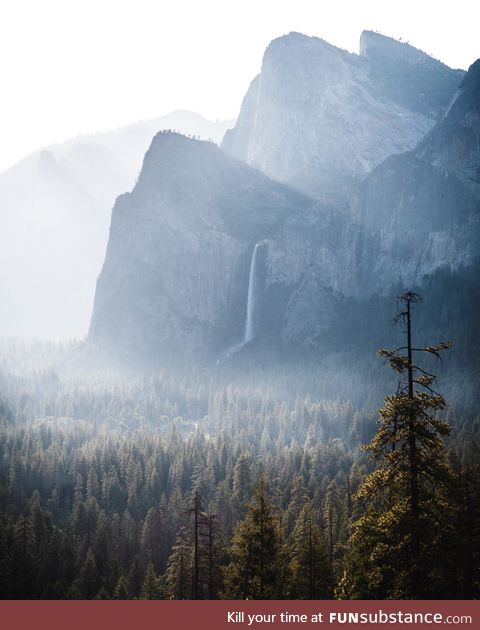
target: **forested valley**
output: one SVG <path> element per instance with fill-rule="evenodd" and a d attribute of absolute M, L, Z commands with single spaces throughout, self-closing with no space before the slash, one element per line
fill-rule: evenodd
<path fill-rule="evenodd" d="M 430 372 L 419 367 L 412 399 L 395 389 L 396 378 L 376 383 L 387 398 L 379 414 L 370 401 L 320 397 L 308 379 L 329 382 L 323 375 L 286 367 L 267 377 L 252 369 L 249 377 L 230 382 L 227 369 L 222 377 L 198 371 L 183 379 L 167 371 L 126 377 L 101 370 L 86 376 L 60 375 L 50 366 L 72 353 L 70 345 L 11 343 L 2 346 L 0 421 L 0 597 L 22 599 L 300 599 L 477 598 L 480 594 L 480 414 L 458 414 L 436 393 Z M 398 350 L 380 352 L 401 379 L 410 365 Z M 449 344 L 425 347 L 427 355 L 441 355 Z M 417 497 L 410 497 L 413 462 Z M 24 356 L 32 358 L 33 371 L 25 369 Z M 417 421 L 412 433 L 412 404 Z M 418 458 L 412 460 L 412 437 Z M 381 373 L 390 371 L 379 361 Z"/>

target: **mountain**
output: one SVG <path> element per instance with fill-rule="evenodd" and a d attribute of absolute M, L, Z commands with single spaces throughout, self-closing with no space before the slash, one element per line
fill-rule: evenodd
<path fill-rule="evenodd" d="M 397 275 L 405 284 L 421 283 L 424 276 L 443 266 L 453 270 L 473 264 L 480 252 L 480 59 L 469 69 L 443 117 L 416 149 L 402 155 L 390 157 L 367 177 L 361 187 L 354 208 L 355 219 L 373 233 L 377 251 L 373 268 L 369 267 L 370 281 L 376 289 L 392 282 Z M 370 251 L 367 256 L 372 260 Z"/>
<path fill-rule="evenodd" d="M 179 111 L 153 120 L 136 123 L 113 131 L 79 137 L 47 148 L 26 158 L 0 175 L 0 293 L 3 299 L 0 314 L 0 336 L 31 336 L 61 338 L 86 335 L 91 314 L 95 283 L 105 256 L 111 208 L 117 196 L 133 187 L 145 153 L 155 133 L 161 129 L 179 129 L 186 133 L 220 142 L 229 122 L 211 122 L 194 113 Z"/>
<path fill-rule="evenodd" d="M 301 194 L 271 180 L 259 172 L 231 158 L 212 143 L 190 139 L 174 133 L 162 132 L 155 137 L 146 155 L 138 181 L 131 193 L 120 196 L 115 203 L 105 263 L 98 281 L 89 340 L 118 355 L 165 359 L 209 353 L 215 356 L 244 339 L 250 264 L 255 244 L 278 233 L 293 211 L 298 220 L 317 211 L 315 204 Z"/>
<path fill-rule="evenodd" d="M 360 55 L 351 54 L 315 37 L 292 33 L 272 41 L 265 53 L 260 74 L 254 79 L 244 99 L 236 125 L 226 133 L 222 146 L 231 155 L 262 171 L 276 180 L 288 184 L 309 195 L 341 206 L 346 204 L 359 182 L 374 168 L 390 155 L 402 153 L 415 147 L 445 111 L 464 74 L 462 70 L 453 70 L 409 45 L 366 30 L 361 37 Z"/>
<path fill-rule="evenodd" d="M 353 351 L 358 356 L 348 364 L 362 371 L 378 349 L 392 337 L 389 313 L 394 310 L 395 297 L 408 287 L 428 292 L 429 302 L 419 320 L 418 335 L 420 339 L 457 337 L 456 365 L 476 362 L 469 339 L 480 339 L 477 314 L 480 303 L 479 104 L 480 79 L 478 61 L 466 73 L 444 109 L 428 133 L 410 151 L 390 155 L 350 191 L 348 204 L 325 202 L 272 179 L 210 143 L 201 142 L 170 133 L 157 134 L 146 156 L 140 176 L 133 192 L 116 199 L 106 259 L 98 284 L 88 342 L 121 359 L 161 364 L 178 359 L 228 359 L 267 349 L 284 358 L 327 357 Z M 383 44 L 403 64 L 433 68 L 450 76 L 450 70 L 407 45 L 394 44 L 372 35 L 363 37 L 364 60 L 354 63 L 381 63 Z M 431 109 L 438 100 L 433 91 L 416 105 Z M 355 161 L 355 152 L 346 153 L 344 159 Z"/>
<path fill-rule="evenodd" d="M 372 190 L 380 197 L 389 194 L 388 182 L 397 181 L 400 193 L 406 181 L 396 172 L 384 183 L 375 180 L 385 171 L 381 165 L 369 177 L 353 213 L 331 208 L 278 183 L 224 153 L 215 145 L 166 132 L 155 135 L 134 190 L 119 197 L 114 206 L 106 259 L 98 281 L 88 342 L 110 355 L 127 363 L 166 364 L 187 359 L 213 360 L 227 358 L 264 340 L 282 355 L 338 352 L 370 348 L 370 356 L 390 333 L 388 313 L 403 286 L 427 286 L 432 307 L 427 310 L 420 332 L 428 338 L 432 322 L 447 335 L 461 305 L 466 306 L 462 318 L 470 333 L 475 328 L 467 313 L 475 313 L 475 274 L 466 267 L 473 265 L 480 249 L 480 235 L 471 229 L 471 241 L 462 222 L 463 208 L 450 207 L 452 231 L 442 237 L 436 236 L 437 218 L 429 206 L 421 206 L 429 192 L 417 190 L 418 207 L 410 213 L 399 207 L 396 220 L 382 225 L 381 206 L 374 204 L 364 192 Z M 422 258 L 430 239 L 457 248 L 458 260 L 446 260 L 442 248 L 433 248 Z M 422 152 L 449 123 L 448 115 L 417 151 Z M 394 158 L 398 166 L 412 157 L 408 154 Z M 453 288 L 445 295 L 445 284 Z M 471 250 L 461 245 L 471 242 Z"/>

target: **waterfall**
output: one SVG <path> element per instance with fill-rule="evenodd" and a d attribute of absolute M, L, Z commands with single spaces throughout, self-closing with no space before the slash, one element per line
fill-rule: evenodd
<path fill-rule="evenodd" d="M 252 256 L 250 268 L 247 303 L 247 310 L 245 330 L 244 343 L 247 343 L 253 339 L 255 331 L 254 328 L 255 305 L 257 290 L 257 275 L 256 270 L 259 247 L 261 243 L 260 242 L 255 245 Z"/>
<path fill-rule="evenodd" d="M 217 365 L 219 365 L 225 360 L 229 359 L 242 349 L 246 344 L 254 338 L 255 334 L 256 301 L 258 297 L 258 277 L 257 264 L 259 247 L 268 242 L 264 240 L 257 243 L 254 248 L 251 260 L 250 266 L 248 290 L 247 301 L 247 308 L 244 335 L 242 341 L 237 343 L 229 348 L 222 358 L 217 359 Z"/>

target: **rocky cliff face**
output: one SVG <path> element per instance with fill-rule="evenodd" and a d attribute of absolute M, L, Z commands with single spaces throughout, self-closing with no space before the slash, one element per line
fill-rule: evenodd
<path fill-rule="evenodd" d="M 293 213 L 300 216 L 314 212 L 310 200 L 229 157 L 212 144 L 188 139 L 173 133 L 161 133 L 155 137 L 146 155 L 140 177 L 132 193 L 119 197 L 114 207 L 106 260 L 98 282 L 89 339 L 118 354 L 172 359 L 179 355 L 217 354 L 242 338 L 245 323 L 250 259 L 256 241 L 274 237 Z"/>
<path fill-rule="evenodd" d="M 236 126 L 225 134 L 223 148 L 233 156 L 262 171 L 274 179 L 288 184 L 323 201 L 342 205 L 349 198 L 357 183 L 388 156 L 402 153 L 413 148 L 435 124 L 437 118 L 446 108 L 461 80 L 463 72 L 452 70 L 410 46 L 373 33 L 366 32 L 362 35 L 360 56 L 347 53 L 320 39 L 293 33 L 273 41 L 265 52 L 261 72 L 253 81 L 244 99 Z"/>
<path fill-rule="evenodd" d="M 362 185 L 354 209 L 356 220 L 364 226 L 366 233 L 373 233 L 376 252 L 373 266 L 365 277 L 372 289 L 386 287 L 398 278 L 407 284 L 421 283 L 424 275 L 433 273 L 438 267 L 447 266 L 454 270 L 461 266 L 470 265 L 480 253 L 480 61 L 476 61 L 469 70 L 445 114 L 432 131 L 415 150 L 400 156 L 392 156 L 370 174 Z M 371 251 L 367 253 L 371 262 Z"/>
<path fill-rule="evenodd" d="M 282 345 L 303 345 L 312 349 L 333 323 L 336 304 L 342 295 L 354 292 L 357 280 L 357 246 L 359 229 L 348 214 L 323 205 L 283 185 L 274 182 L 259 172 L 231 158 L 212 144 L 193 140 L 172 133 L 163 133 L 156 136 L 146 156 L 138 182 L 132 193 L 120 196 L 114 206 L 106 261 L 98 281 L 89 340 L 117 357 L 162 362 L 188 357 L 218 358 L 238 351 L 244 342 L 259 338 L 269 338 Z M 247 300 L 252 303 L 253 332 L 246 341 Z M 257 243 L 258 249 L 253 270 L 252 254 Z"/>
<path fill-rule="evenodd" d="M 30 336 L 59 338 L 84 337 L 88 329 L 96 281 L 104 260 L 112 205 L 118 195 L 132 188 L 139 173 L 144 155 L 154 135 L 161 129 L 176 129 L 220 142 L 228 123 L 213 123 L 191 112 L 175 112 L 170 115 L 133 124 L 113 131 L 79 137 L 29 156 L 0 175 L 0 294 L 3 298 L 0 313 L 0 336 Z"/>
<path fill-rule="evenodd" d="M 369 75 L 378 98 L 391 101 L 402 105 L 410 111 L 438 120 L 442 117 L 462 79 L 465 74 L 463 70 L 453 70 L 444 64 L 406 43 L 369 31 L 363 31 L 360 41 L 360 56 L 367 62 Z"/>
<path fill-rule="evenodd" d="M 369 346 L 372 353 L 380 341 L 372 339 L 386 326 L 385 310 L 403 286 L 428 286 L 436 305 L 424 319 L 425 332 L 434 319 L 438 330 L 447 330 L 462 298 L 444 295 L 443 281 L 454 287 L 475 276 L 473 265 L 480 254 L 480 123 L 480 62 L 472 66 L 440 118 L 415 149 L 388 157 L 368 174 L 346 208 L 316 200 L 272 180 L 209 143 L 194 141 L 170 132 L 156 136 L 144 160 L 139 180 L 131 194 L 121 196 L 115 204 L 106 261 L 98 282 L 89 340 L 115 354 L 161 363 L 179 357 L 225 357 L 238 350 L 247 336 L 254 343 L 270 339 L 276 348 L 336 352 L 345 348 Z M 408 46 L 395 47 L 372 35 L 363 37 L 364 60 L 300 36 L 301 46 L 321 46 L 322 65 L 337 73 L 340 85 L 353 68 L 382 63 L 384 45 L 401 64 L 433 67 L 438 76 L 452 76 L 449 70 Z M 297 129 L 309 115 L 298 92 L 291 89 L 292 113 L 298 108 Z M 301 75 L 303 66 L 295 56 L 299 43 L 294 41 L 292 54 L 286 57 L 293 65 L 294 76 Z M 441 108 L 432 91 L 428 99 L 429 116 L 436 116 Z M 345 169 L 354 167 L 357 154 L 344 148 Z M 290 45 L 291 36 L 276 43 L 281 47 Z M 246 332 L 247 303 L 250 315 L 249 336 Z M 258 124 L 268 128 L 269 120 L 259 119 Z M 337 156 L 337 146 L 332 148 L 332 164 Z M 279 82 L 275 89 L 289 91 Z M 341 135 L 335 135 L 336 142 L 345 142 Z M 344 109 L 356 101 L 344 101 Z M 341 98 L 351 99 L 350 91 Z"/>

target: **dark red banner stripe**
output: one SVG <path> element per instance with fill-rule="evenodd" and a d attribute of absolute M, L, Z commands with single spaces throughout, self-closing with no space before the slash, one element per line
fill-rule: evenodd
<path fill-rule="evenodd" d="M 475 630 L 480 629 L 480 603 L 476 601 L 354 601 L 182 601 L 2 601 L 0 605 L 1 628 L 7 630 L 47 629 L 52 630 L 142 630 L 146 629 L 215 630 L 257 630 L 298 628 L 343 627 L 381 628 L 396 626 L 411 628 L 423 628 L 445 626 Z"/>

